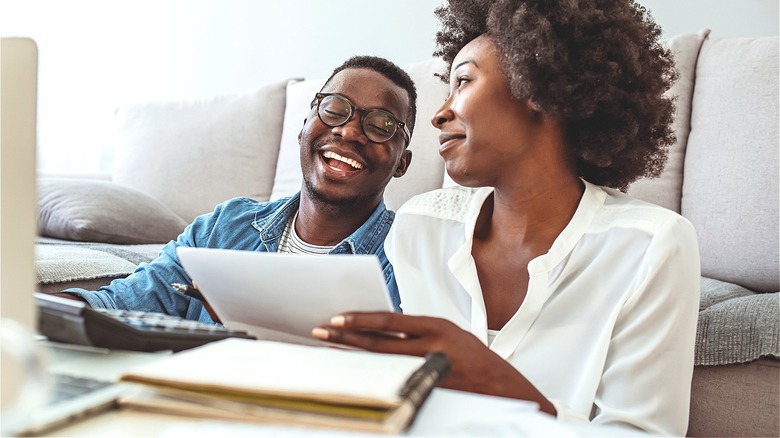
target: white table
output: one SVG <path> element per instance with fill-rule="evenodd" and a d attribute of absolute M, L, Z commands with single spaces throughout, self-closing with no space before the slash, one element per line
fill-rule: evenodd
<path fill-rule="evenodd" d="M 546 414 L 538 412 L 535 405 L 527 402 L 436 388 L 419 413 L 407 436 L 551 436 L 559 437 L 574 436 L 646 436 L 632 429 L 608 428 L 586 424 L 561 422 Z M 347 431 L 287 427 L 241 423 L 227 423 L 119 409 L 114 409 L 78 421 L 46 433 L 47 436 L 175 437 L 212 436 L 250 437 L 265 436 L 349 436 Z M 127 369 L 158 358 L 161 353 L 140 353 L 65 346 L 45 343 L 45 347 L 50 355 L 50 370 L 97 378 L 115 380 Z"/>

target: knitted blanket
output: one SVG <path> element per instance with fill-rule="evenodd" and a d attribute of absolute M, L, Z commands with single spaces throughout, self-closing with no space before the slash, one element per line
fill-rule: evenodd
<path fill-rule="evenodd" d="M 724 365 L 748 362 L 763 357 L 771 357 L 780 358 L 780 293 L 756 293 L 735 284 L 702 277 L 700 308 L 696 342 L 695 365 Z"/>
<path fill-rule="evenodd" d="M 126 276 L 133 272 L 139 264 L 149 262 L 156 257 L 163 245 L 159 244 L 133 245 L 117 245 L 83 242 L 75 242 L 44 238 L 39 238 L 36 247 L 36 273 L 38 284 L 50 284 L 81 280 L 120 277 Z"/>

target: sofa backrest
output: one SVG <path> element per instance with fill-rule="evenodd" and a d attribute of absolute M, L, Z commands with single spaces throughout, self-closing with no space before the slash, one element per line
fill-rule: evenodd
<path fill-rule="evenodd" d="M 448 87 L 433 74 L 443 72 L 445 66 L 444 62 L 437 58 L 404 67 L 415 82 L 418 93 L 417 115 L 413 137 L 409 147 L 413 154 L 411 165 L 404 177 L 392 179 L 386 191 L 385 200 L 389 208 L 396 210 L 407 200 L 413 196 L 423 192 L 441 188 L 446 172 L 444 162 L 438 152 L 439 144 L 438 138 L 439 132 L 431 123 L 431 118 L 434 113 L 444 102 L 448 93 Z"/>
<path fill-rule="evenodd" d="M 666 94 L 675 100 L 675 107 L 674 130 L 676 137 L 676 143 L 669 148 L 668 160 L 663 172 L 658 178 L 640 180 L 631 185 L 628 193 L 635 197 L 664 207 L 679 213 L 681 201 L 685 156 L 690 128 L 690 118 L 695 79 L 695 71 L 700 48 L 704 39 L 711 33 L 707 28 L 697 33 L 684 34 L 671 38 L 665 42 L 666 47 L 672 52 L 675 60 L 675 65 L 679 75 L 678 79 Z"/>
<path fill-rule="evenodd" d="M 132 103 L 120 106 L 115 113 L 117 149 L 111 181 L 147 193 L 162 202 L 188 223 L 200 214 L 211 212 L 217 204 L 233 197 L 244 196 L 266 201 L 271 192 L 283 121 L 287 80 L 242 93 L 191 100 Z"/>
<path fill-rule="evenodd" d="M 308 112 L 313 95 L 324 83 L 325 77 L 314 79 L 290 79 L 235 95 L 182 101 L 132 103 L 120 106 L 116 112 L 117 152 L 112 177 L 113 181 L 149 194 L 161 201 L 188 222 L 198 215 L 212 211 L 216 204 L 235 196 L 247 196 L 261 201 L 277 199 L 295 193 L 302 186 L 297 136 Z M 438 131 L 430 124 L 430 118 L 443 102 L 448 92 L 447 86 L 434 76 L 445 68 L 444 62 L 436 57 L 404 67 L 416 83 L 418 94 L 418 110 L 414 133 L 409 148 L 414 154 L 407 175 L 391 180 L 384 198 L 389 208 L 396 209 L 413 195 L 454 184 L 445 171 L 444 163 L 438 153 Z M 681 78 L 670 92 L 678 98 L 676 125 L 678 142 L 672 149 L 668 166 L 661 178 L 637 183 L 630 189 L 633 195 L 679 212 L 683 161 L 690 124 L 690 108 L 698 50 L 708 31 L 671 38 L 667 44 L 673 51 L 681 71 Z"/>
<path fill-rule="evenodd" d="M 632 195 L 676 211 L 691 220 L 697 231 L 701 257 L 702 275 L 724 281 L 736 283 L 755 291 L 774 292 L 780 290 L 780 214 L 778 154 L 780 148 L 778 126 L 778 37 L 711 39 L 707 29 L 695 34 L 682 35 L 669 40 L 667 44 L 674 54 L 681 77 L 670 91 L 676 98 L 675 130 L 678 142 L 670 149 L 668 164 L 659 179 L 637 181 L 628 191 Z"/>
<path fill-rule="evenodd" d="M 692 221 L 698 233 L 703 275 L 736 283 L 758 291 L 780 290 L 779 266 L 780 236 L 778 188 L 778 38 L 712 39 L 706 29 L 701 32 L 677 36 L 665 42 L 674 54 L 681 77 L 669 92 L 676 100 L 675 130 L 678 142 L 670 149 L 668 164 L 660 178 L 638 181 L 628 191 L 632 195 L 681 213 Z M 112 180 L 155 196 L 189 223 L 196 215 L 211 212 L 216 204 L 233 196 L 247 196 L 263 201 L 289 195 L 300 189 L 301 180 L 297 134 L 309 110 L 309 103 L 325 78 L 309 80 L 294 79 L 273 84 L 248 93 L 182 102 L 162 102 L 123 106 L 117 110 L 119 150 Z M 452 185 L 438 151 L 438 132 L 428 121 L 447 95 L 447 87 L 433 74 L 444 70 L 443 62 L 434 58 L 405 67 L 418 88 L 418 116 L 410 148 L 413 153 L 412 165 L 404 177 L 392 180 L 384 197 L 389 208 L 396 209 L 414 194 Z"/>
<path fill-rule="evenodd" d="M 698 58 L 691 116 L 691 130 L 687 146 L 680 212 L 693 223 L 699 238 L 703 275 L 739 284 L 756 291 L 773 292 L 780 290 L 780 249 L 779 124 L 778 104 L 779 98 L 778 37 L 709 39 L 704 41 Z"/>

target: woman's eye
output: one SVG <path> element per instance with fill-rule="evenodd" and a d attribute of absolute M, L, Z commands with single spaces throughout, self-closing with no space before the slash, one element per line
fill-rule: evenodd
<path fill-rule="evenodd" d="M 464 83 L 469 81 L 469 78 L 465 76 L 460 76 L 459 78 L 458 76 L 456 80 L 457 88 L 460 88 L 463 84 Z"/>

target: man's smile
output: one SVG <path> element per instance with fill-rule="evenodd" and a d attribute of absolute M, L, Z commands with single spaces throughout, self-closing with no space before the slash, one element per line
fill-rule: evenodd
<path fill-rule="evenodd" d="M 328 149 L 327 151 L 322 152 L 323 161 L 332 169 L 341 172 L 352 172 L 362 170 L 365 166 L 363 164 L 352 158 L 346 157 Z"/>

